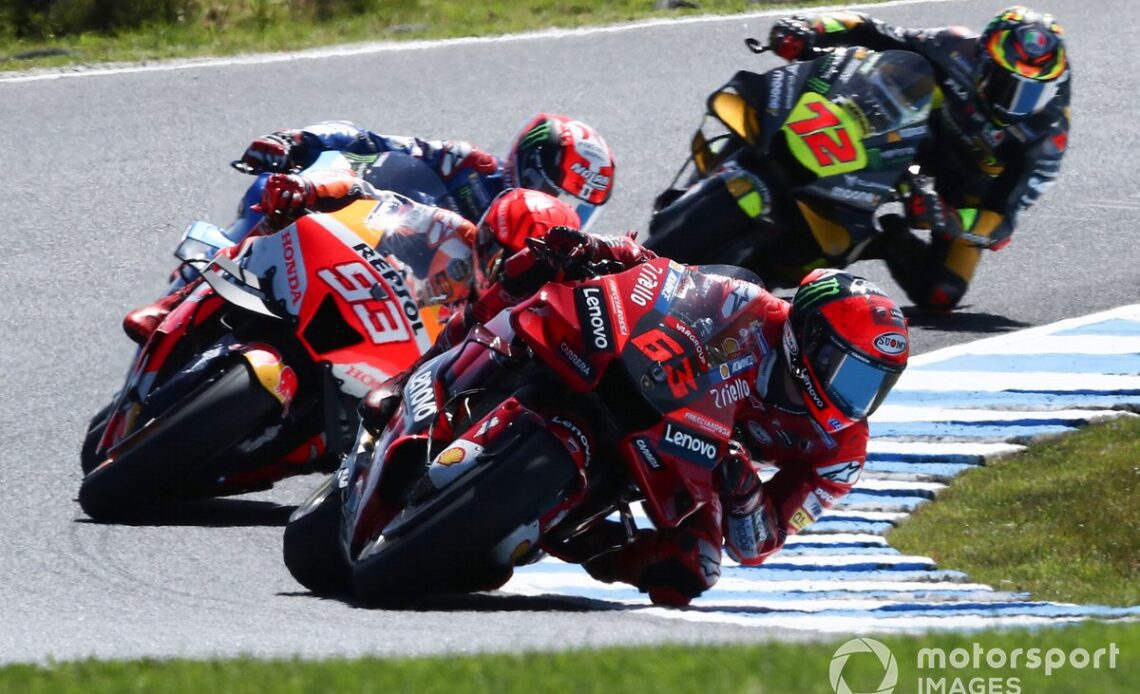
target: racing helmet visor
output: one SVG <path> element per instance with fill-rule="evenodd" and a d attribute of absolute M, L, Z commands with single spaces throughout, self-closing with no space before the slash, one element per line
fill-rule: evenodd
<path fill-rule="evenodd" d="M 902 368 L 871 359 L 846 344 L 816 322 L 816 330 L 824 333 L 805 340 L 805 359 L 810 366 L 813 375 L 828 398 L 845 416 L 854 420 L 865 419 L 877 409 L 898 379 L 902 372 Z"/>
<path fill-rule="evenodd" d="M 1041 81 L 1018 74 L 991 62 L 985 70 L 979 85 L 979 89 L 984 99 L 997 114 L 1008 119 L 1019 119 L 1028 117 L 1043 110 L 1057 93 L 1060 80 Z"/>

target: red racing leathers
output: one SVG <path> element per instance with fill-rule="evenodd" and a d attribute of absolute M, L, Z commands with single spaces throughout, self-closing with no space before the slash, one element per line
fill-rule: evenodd
<path fill-rule="evenodd" d="M 866 454 L 868 427 L 865 420 L 829 436 L 802 405 L 786 369 L 780 340 L 791 304 L 757 287 L 736 310 L 735 323 L 757 326 L 753 332 L 760 340 L 761 368 L 758 380 L 746 395 L 738 389 L 718 395 L 727 402 L 744 396 L 747 400 L 736 418 L 734 437 L 744 446 L 733 446 L 721 464 L 719 503 L 706 506 L 673 532 L 643 531 L 632 544 L 586 563 L 587 570 L 600 580 L 629 582 L 648 593 L 656 604 L 683 605 L 715 584 L 720 575 L 721 540 L 730 557 L 745 565 L 759 565 L 783 546 L 788 536 L 803 530 L 849 491 L 860 476 Z M 777 473 L 762 485 L 755 462 L 776 466 Z M 713 301 L 715 310 L 726 304 L 734 290 L 728 287 L 723 302 Z"/>
<path fill-rule="evenodd" d="M 735 425 L 734 444 L 721 464 L 719 497 L 700 509 L 673 531 L 641 530 L 630 545 L 598 555 L 599 548 L 610 547 L 618 529 L 603 524 L 592 538 L 580 542 L 581 559 L 589 573 L 599 580 L 628 582 L 649 594 L 654 603 L 681 606 L 714 585 L 720 576 L 722 543 L 735 561 L 757 566 L 782 547 L 787 537 L 802 530 L 845 495 L 859 478 L 864 462 L 869 431 L 865 420 L 829 436 L 803 408 L 781 352 L 781 337 L 791 305 L 754 285 L 742 292 L 740 282 L 726 282 L 723 294 L 709 298 L 710 312 L 733 306 L 732 323 L 751 326 L 759 342 L 760 378 L 743 393 L 738 389 L 718 395 L 728 404 L 748 398 Z M 547 281 L 560 279 L 560 272 L 541 262 L 529 248 L 507 260 L 504 276 L 465 311 L 454 317 L 424 360 L 460 342 L 474 323 L 487 321 L 502 310 L 523 301 Z M 589 247 L 587 254 L 591 261 L 609 260 L 627 270 L 656 256 L 628 238 L 602 238 L 575 232 Z M 383 410 L 377 425 L 394 410 L 400 391 L 398 379 L 366 397 L 363 409 Z M 777 467 L 776 475 L 762 484 L 754 460 Z M 552 231 L 547 243 L 566 242 L 563 234 Z"/>

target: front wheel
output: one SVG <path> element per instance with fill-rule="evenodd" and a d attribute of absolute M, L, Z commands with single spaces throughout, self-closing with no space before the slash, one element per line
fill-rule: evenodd
<path fill-rule="evenodd" d="M 527 430 L 510 449 L 483 463 L 416 508 L 410 509 L 395 529 L 367 546 L 353 566 L 353 583 L 357 599 L 370 604 L 398 605 L 428 594 L 465 590 L 485 579 L 488 553 L 509 533 L 536 517 L 577 480 L 578 470 L 561 443 L 545 430 Z"/>
<path fill-rule="evenodd" d="M 280 402 L 260 385 L 244 364 L 236 364 L 135 433 L 138 442 L 126 441 L 123 450 L 91 471 L 83 480 L 79 493 L 79 503 L 87 515 L 96 520 L 122 519 L 179 494 L 209 462 L 255 433 L 274 415 L 280 412 Z"/>
<path fill-rule="evenodd" d="M 103 407 L 89 422 L 80 454 L 81 471 L 86 475 L 96 468 L 104 460 L 97 455 L 97 449 L 109 421 L 111 412 L 116 400 L 114 399 Z"/>
<path fill-rule="evenodd" d="M 649 236 L 643 245 L 659 255 L 688 264 L 741 264 L 750 256 L 758 240 L 758 224 L 743 211 L 720 177 L 712 177 L 701 181 L 655 214 L 650 221 Z"/>
<path fill-rule="evenodd" d="M 285 528 L 283 542 L 283 560 L 293 578 L 316 595 L 339 595 L 352 593 L 351 567 L 341 547 L 340 534 L 343 504 L 342 491 L 336 486 L 336 475 L 332 475 L 294 512 Z"/>

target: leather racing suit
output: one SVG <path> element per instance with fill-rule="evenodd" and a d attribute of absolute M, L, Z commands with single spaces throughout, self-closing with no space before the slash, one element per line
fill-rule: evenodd
<path fill-rule="evenodd" d="M 981 248 L 997 251 L 1009 244 L 1019 212 L 1031 206 L 1057 177 L 1068 140 L 1071 81 L 1067 76 L 1046 108 L 1028 119 L 1011 125 L 999 125 L 986 116 L 973 81 L 981 50 L 978 36 L 963 28 L 906 29 L 889 25 L 862 13 L 840 12 L 794 17 L 808 23 L 816 33 L 815 47 L 862 46 L 874 50 L 904 49 L 921 55 L 932 65 L 940 92 L 929 120 L 933 137 L 916 158 L 924 173 L 933 177 L 936 193 L 959 213 L 965 237 L 953 238 L 936 233 L 929 244 L 907 232 L 889 233 L 867 255 L 885 258 L 893 276 L 915 304 L 934 310 L 950 310 L 960 302 L 981 258 Z"/>

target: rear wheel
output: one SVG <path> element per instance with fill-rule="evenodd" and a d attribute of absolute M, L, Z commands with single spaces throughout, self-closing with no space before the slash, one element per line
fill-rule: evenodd
<path fill-rule="evenodd" d="M 342 491 L 336 486 L 336 476 L 332 475 L 293 513 L 284 531 L 283 550 L 284 563 L 294 578 L 306 588 L 318 595 L 337 595 L 352 593 L 352 572 L 339 542 L 343 503 Z"/>
<path fill-rule="evenodd" d="M 428 594 L 471 590 L 471 586 L 487 582 L 487 555 L 508 533 L 536 518 L 562 492 L 574 485 L 578 469 L 558 440 L 543 430 L 534 429 L 525 433 L 508 451 L 484 463 L 390 524 L 391 530 L 366 548 L 353 567 L 353 583 L 357 598 L 368 604 L 398 605 Z"/>
<path fill-rule="evenodd" d="M 112 520 L 125 518 L 147 507 L 176 496 L 215 458 L 256 432 L 273 415 L 280 411 L 280 403 L 254 379 L 245 364 L 237 364 L 222 373 L 220 377 L 197 390 L 136 433 L 137 443 L 126 442 L 126 448 L 90 472 L 83 480 L 79 494 L 79 502 L 84 511 L 94 520 Z"/>

